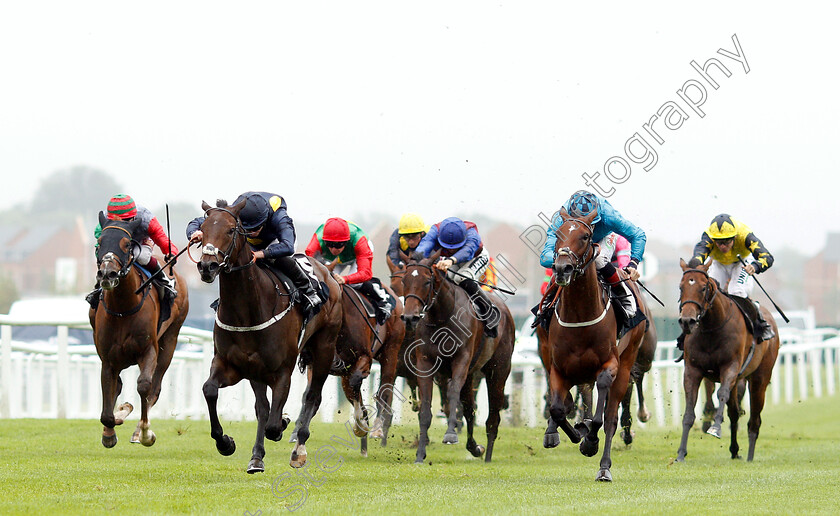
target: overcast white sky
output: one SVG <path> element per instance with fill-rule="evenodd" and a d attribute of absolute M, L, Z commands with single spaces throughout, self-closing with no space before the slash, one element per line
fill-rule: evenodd
<path fill-rule="evenodd" d="M 836 193 L 840 181 L 837 8 L 824 11 L 761 2 L 611 3 L 530 2 L 518 0 L 495 2 L 194 2 L 4 2 L 0 8 L 0 160 L 3 205 L 29 199 L 40 180 L 59 169 L 85 164 L 113 174 L 140 203 L 151 207 L 182 201 L 198 204 L 253 189 L 274 191 L 286 197 L 292 217 L 303 222 L 367 212 L 399 213 L 416 210 L 432 222 L 448 216 L 484 212 L 524 227 L 538 222 L 538 212 L 552 213 L 571 193 L 585 186 L 580 174 L 601 171 L 603 188 L 615 187 L 611 203 L 655 239 L 692 244 L 715 214 L 726 211 L 750 225 L 770 250 L 794 246 L 810 255 L 824 246 L 826 233 L 840 230 Z M 657 145 L 642 127 L 667 101 L 682 102 L 677 92 L 688 79 L 700 80 L 708 90 L 702 118 L 692 111 L 678 130 L 659 129 L 665 143 Z M 612 155 L 627 159 L 624 144 L 639 131 L 658 153 L 658 163 L 648 172 L 633 162 L 629 179 L 618 185 L 603 179 L 603 166 Z M 690 66 L 715 57 L 731 71 L 729 78 L 713 70 L 720 89 L 710 88 Z M 736 33 L 749 68 L 716 52 L 721 48 L 733 52 Z"/>

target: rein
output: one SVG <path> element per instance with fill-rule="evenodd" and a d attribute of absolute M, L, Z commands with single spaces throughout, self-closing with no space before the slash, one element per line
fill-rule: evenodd
<path fill-rule="evenodd" d="M 407 273 L 409 267 L 421 267 L 430 271 L 432 284 L 427 297 L 429 299 L 424 299 L 414 294 L 405 294 L 403 299 L 414 298 L 424 305 L 423 306 L 419 317 L 424 318 L 429 307 L 431 307 L 435 302 L 441 288 L 435 289 L 435 282 L 436 276 L 435 272 L 431 266 L 418 263 L 408 263 L 404 274 Z"/>
<path fill-rule="evenodd" d="M 569 256 L 573 259 L 572 281 L 576 278 L 583 275 L 589 265 L 598 255 L 597 251 L 600 247 L 598 243 L 591 242 L 582 256 L 577 256 L 569 247 L 565 247 L 555 250 L 554 255 L 554 260 L 561 256 Z M 568 222 L 575 222 L 581 224 L 589 233 L 590 239 L 594 233 L 592 226 L 580 219 L 564 219 L 564 224 Z M 556 232 L 558 234 L 562 225 Z M 585 258 L 589 255 L 588 259 Z"/>
<path fill-rule="evenodd" d="M 219 265 L 223 273 L 230 273 L 245 269 L 255 264 L 256 258 L 251 250 L 252 259 L 245 265 L 233 266 L 229 261 L 237 246 L 238 237 L 242 236 L 245 242 L 246 233 L 238 216 L 227 209 L 222 207 L 209 208 L 205 213 L 205 218 L 210 211 L 216 210 L 224 212 L 233 217 L 236 224 L 234 236 L 226 251 L 222 251 L 211 244 L 203 246 L 202 251 L 202 255 L 219 257 L 221 254 L 222 260 Z"/>
<path fill-rule="evenodd" d="M 143 289 L 143 295 L 137 305 L 131 309 L 125 312 L 117 312 L 112 310 L 108 308 L 105 302 L 105 298 L 104 291 L 100 292 L 100 296 L 99 298 L 102 305 L 107 314 L 117 317 L 125 317 L 133 315 L 139 311 L 143 306 L 145 301 L 151 290 L 151 285 L 147 285 L 147 287 Z"/>
<path fill-rule="evenodd" d="M 384 344 L 379 337 L 378 333 L 370 322 L 367 315 L 366 311 L 362 310 L 364 308 L 359 306 L 353 296 L 349 295 L 348 296 L 356 309 L 361 315 L 366 324 L 371 331 L 374 339 L 378 342 L 379 346 L 374 350 L 375 345 L 371 347 L 371 352 L 374 356 Z M 353 290 L 355 296 L 361 295 L 356 291 L 351 286 L 346 284 L 342 284 L 342 289 L 347 288 Z"/>
<path fill-rule="evenodd" d="M 594 325 L 602 321 L 605 317 L 611 306 L 611 303 L 608 298 L 605 298 L 605 290 L 601 288 L 602 292 L 602 300 L 605 304 L 605 307 L 603 311 L 597 318 L 583 322 L 571 323 L 562 321 L 559 315 L 558 308 L 559 302 L 558 304 L 555 299 L 554 310 L 557 322 L 561 326 L 571 328 L 586 327 Z M 557 298 L 559 298 L 560 290 L 559 288 Z"/>
<path fill-rule="evenodd" d="M 707 285 L 712 285 L 711 290 L 713 291 L 711 299 L 708 299 L 708 291 L 704 296 L 704 304 L 702 305 L 698 302 L 694 300 L 686 300 L 684 301 L 680 300 L 679 309 L 680 312 L 685 305 L 690 304 L 694 304 L 700 309 L 700 313 L 698 316 L 698 320 L 703 319 L 707 312 L 711 307 L 719 291 L 709 277 L 707 272 L 700 269 L 688 269 L 683 272 L 683 276 L 689 273 L 695 272 L 703 275 L 708 280 Z M 728 317 L 724 323 L 728 322 Z"/>

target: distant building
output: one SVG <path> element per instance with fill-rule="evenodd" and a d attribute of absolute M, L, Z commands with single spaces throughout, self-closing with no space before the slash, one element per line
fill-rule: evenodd
<path fill-rule="evenodd" d="M 814 307 L 817 326 L 836 326 L 840 325 L 840 277 L 840 233 L 829 233 L 825 248 L 812 258 L 806 262 L 804 269 L 804 286 L 807 304 Z"/>

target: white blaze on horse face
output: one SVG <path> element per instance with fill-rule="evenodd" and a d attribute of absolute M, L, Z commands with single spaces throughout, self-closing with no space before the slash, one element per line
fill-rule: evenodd
<path fill-rule="evenodd" d="M 695 280 L 691 279 L 690 279 L 688 283 L 690 284 L 688 285 L 693 285 L 695 284 Z"/>
<path fill-rule="evenodd" d="M 415 277 L 419 275 L 418 271 L 416 270 L 414 270 L 411 275 Z"/>

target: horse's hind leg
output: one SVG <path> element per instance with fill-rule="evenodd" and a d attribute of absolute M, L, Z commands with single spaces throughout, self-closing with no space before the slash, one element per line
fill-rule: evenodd
<path fill-rule="evenodd" d="M 361 390 L 361 385 L 364 379 L 362 372 L 357 369 L 348 377 L 342 377 L 342 386 L 346 396 L 353 406 L 353 431 L 356 437 L 360 437 L 360 452 L 363 457 L 367 457 L 367 436 L 370 429 L 367 411 L 362 399 Z"/>
<path fill-rule="evenodd" d="M 643 379 L 646 373 L 642 372 L 636 381 L 634 381 L 636 387 L 638 398 L 638 406 L 637 417 L 639 421 L 645 423 L 649 421 L 651 414 L 646 406 L 645 401 L 643 387 Z"/>
<path fill-rule="evenodd" d="M 552 366 L 549 372 L 551 399 L 549 411 L 553 425 L 549 424 L 544 439 L 544 447 L 548 448 L 556 446 L 555 442 L 555 436 L 549 433 L 553 429 L 555 434 L 557 428 L 561 428 L 568 437 L 572 443 L 579 443 L 582 437 L 581 433 L 574 427 L 570 424 L 566 417 L 568 412 L 566 407 L 570 386 Z M 559 442 L 559 434 L 556 438 Z"/>
<path fill-rule="evenodd" d="M 478 445 L 473 436 L 475 419 L 475 401 L 474 392 L 472 388 L 472 376 L 470 376 L 464 384 L 460 393 L 460 399 L 462 407 L 462 413 L 466 422 L 467 430 L 467 438 L 466 449 L 475 457 L 480 457 L 485 451 L 485 447 Z"/>
<path fill-rule="evenodd" d="M 290 459 L 290 466 L 297 468 L 303 467 L 308 459 L 305 445 L 310 435 L 309 425 L 321 403 L 323 386 L 328 376 L 334 348 L 330 347 L 325 350 L 319 350 L 314 353 L 315 357 L 312 367 L 311 379 L 303 397 L 303 406 L 298 420 L 296 424 L 297 434 L 297 440 Z M 274 416 L 276 401 L 272 405 L 272 416 Z M 288 388 L 284 397 L 288 394 Z M 272 418 L 270 416 L 270 427 Z M 267 434 L 269 438 L 273 437 Z"/>
<path fill-rule="evenodd" d="M 500 420 L 500 415 L 505 399 L 504 387 L 510 372 L 510 361 L 503 359 L 502 364 L 497 364 L 493 362 L 486 366 L 485 379 L 487 385 L 489 406 L 489 414 L 486 422 L 487 444 L 487 448 L 485 456 L 485 462 L 491 462 L 495 441 L 497 437 Z"/>
<path fill-rule="evenodd" d="M 591 424 L 579 423 L 576 427 L 580 431 L 584 428 L 587 430 L 583 440 L 580 444 L 579 450 L 584 456 L 591 457 L 598 453 L 599 443 L 598 431 L 603 427 L 605 409 L 611 386 L 615 379 L 615 373 L 608 368 L 604 368 L 598 375 L 596 381 L 596 385 L 598 392 L 598 400 L 596 409 Z M 616 406 L 617 407 L 619 400 L 615 400 Z"/>
<path fill-rule="evenodd" d="M 683 418 L 683 426 L 680 445 L 679 446 L 676 461 L 683 462 L 687 453 L 687 442 L 689 432 L 694 423 L 696 417 L 695 410 L 700 383 L 702 379 L 702 374 L 700 370 L 687 364 L 685 365 L 683 384 L 685 396 L 685 410 Z"/>
<path fill-rule="evenodd" d="M 731 395 L 727 405 L 727 411 L 730 422 L 731 441 L 729 450 L 731 454 L 731 459 L 741 459 L 740 455 L 738 455 L 739 447 L 737 440 L 738 425 L 740 414 L 740 400 L 744 394 L 742 392 Z M 740 390 L 743 384 L 736 384 L 736 390 Z"/>
<path fill-rule="evenodd" d="M 709 429 L 713 423 L 715 412 L 716 414 L 717 409 L 714 404 L 714 398 L 715 382 L 709 379 L 704 379 L 703 384 L 705 395 L 705 400 L 703 412 L 703 417 L 701 429 L 705 434 Z"/>
<path fill-rule="evenodd" d="M 722 435 L 721 427 L 723 420 L 723 413 L 732 393 L 733 387 L 737 389 L 737 371 L 739 364 L 736 363 L 729 366 L 725 369 L 721 371 L 721 379 L 720 386 L 718 390 L 718 405 L 712 425 L 706 433 L 720 439 Z"/>
<path fill-rule="evenodd" d="M 770 381 L 770 375 L 772 371 L 772 361 L 764 374 L 761 369 L 757 371 L 751 376 L 749 381 L 750 403 L 750 417 L 748 423 L 748 438 L 749 440 L 747 461 L 751 462 L 754 457 L 755 446 L 757 441 L 761 424 L 761 413 L 765 404 L 766 389 Z M 761 367 L 764 368 L 764 363 Z"/>
<path fill-rule="evenodd" d="M 393 411 L 391 407 L 394 394 L 394 383 L 396 378 L 399 355 L 399 345 L 402 340 L 401 336 L 394 333 L 402 334 L 403 332 L 390 329 L 380 356 L 380 385 L 375 397 L 377 413 L 377 417 L 369 437 L 376 439 L 381 439 L 381 445 L 386 447 L 388 434 L 393 418 Z M 396 395 L 401 401 L 405 401 L 405 397 L 397 391 Z"/>
<path fill-rule="evenodd" d="M 624 443 L 628 446 L 633 442 L 633 434 L 631 429 L 632 423 L 632 418 L 630 406 L 633 390 L 633 385 L 629 383 L 621 401 L 621 425 L 622 429 L 621 436 Z"/>
<path fill-rule="evenodd" d="M 132 443 L 140 443 L 147 447 L 153 445 L 156 440 L 156 436 L 150 427 L 148 412 L 151 405 L 150 400 L 153 396 L 153 385 L 152 380 L 157 362 L 157 344 L 155 341 L 144 356 L 139 360 L 140 374 L 137 381 L 137 389 L 141 402 L 141 416 L 135 431 L 131 439 Z"/>
<path fill-rule="evenodd" d="M 235 442 L 230 436 L 225 435 L 217 413 L 217 404 L 219 387 L 220 388 L 237 383 L 241 378 L 231 369 L 216 355 L 211 364 L 210 376 L 205 382 L 202 389 L 208 408 L 208 414 L 211 426 L 211 437 L 215 440 L 217 449 L 223 456 L 228 456 L 234 453 L 236 447 Z"/>
<path fill-rule="evenodd" d="M 265 429 L 269 414 L 270 407 L 266 392 L 267 385 L 252 380 L 250 383 L 255 396 L 255 413 L 257 420 L 257 430 L 255 442 L 252 451 L 252 457 L 246 472 L 250 474 L 260 472 L 264 472 L 264 465 L 265 449 L 264 445 Z"/>
<path fill-rule="evenodd" d="M 159 351 L 157 357 L 157 362 L 152 379 L 152 391 L 149 399 L 150 407 L 153 407 L 159 398 L 161 391 L 163 378 L 171 363 L 176 348 L 178 332 L 171 327 L 161 336 Z"/>

